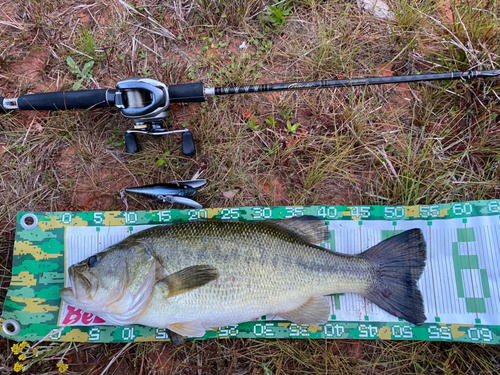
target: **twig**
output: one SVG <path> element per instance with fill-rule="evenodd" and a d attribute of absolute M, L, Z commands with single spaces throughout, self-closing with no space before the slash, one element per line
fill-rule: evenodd
<path fill-rule="evenodd" d="M 162 31 L 161 35 L 171 39 L 176 41 L 176 39 L 175 35 L 161 25 L 155 20 L 150 16 L 146 16 L 129 5 L 122 0 L 119 0 L 120 5 L 121 4 L 125 7 L 130 11 L 144 18 L 145 18 Z"/>
<path fill-rule="evenodd" d="M 110 367 L 123 352 L 133 343 L 131 342 L 129 342 L 114 356 L 113 357 L 101 374 L 102 375 L 104 375 Z"/>

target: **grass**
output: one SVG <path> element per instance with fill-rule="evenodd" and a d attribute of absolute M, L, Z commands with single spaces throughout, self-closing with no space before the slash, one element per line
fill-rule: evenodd
<path fill-rule="evenodd" d="M 500 143 L 498 79 L 463 82 L 459 81 L 236 96 L 209 100 L 206 104 L 172 104 L 169 128 L 180 129 L 187 123 L 195 136 L 198 155 L 189 158 L 181 155 L 179 135 L 158 138 L 139 136 L 141 152 L 130 156 L 124 152 L 123 134 L 132 124 L 111 109 L 54 113 L 14 113 L 0 116 L 0 264 L 0 304 L 9 286 L 15 215 L 20 211 L 97 210 L 125 210 L 119 189 L 159 182 L 188 179 L 199 173 L 210 182 L 196 198 L 205 208 L 260 205 L 429 204 L 500 198 Z M 268 1 L 190 0 L 160 3 L 151 1 L 82 4 L 69 2 L 32 0 L 26 3 L 13 3 L 0 10 L 0 93 L 5 97 L 71 88 L 77 79 L 66 62 L 69 55 L 79 67 L 93 60 L 92 79 L 81 83 L 85 89 L 113 87 L 117 81 L 133 76 L 148 76 L 170 84 L 202 81 L 211 86 L 384 75 L 396 75 L 500 68 L 498 1 L 386 0 L 395 15 L 394 20 L 381 20 L 358 8 L 355 1 Z M 48 343 L 30 369 L 32 373 L 57 373 L 57 362 L 62 359 L 73 373 L 100 374 L 113 358 L 109 373 L 197 374 L 389 373 L 486 374 L 498 372 L 499 348 L 491 346 L 434 342 L 244 340 L 238 339 L 190 343 L 178 348 L 158 343 L 135 343 L 128 346 Z M 0 343 L 0 370 L 12 369 L 17 359 L 9 350 L 13 343 L 3 339 Z M 165 206 L 129 197 L 129 209 L 159 209 Z M 266 5 L 287 11 L 274 19 Z M 295 132 L 288 131 L 287 122 L 300 123 Z M 255 126 L 247 126 L 253 117 Z"/>

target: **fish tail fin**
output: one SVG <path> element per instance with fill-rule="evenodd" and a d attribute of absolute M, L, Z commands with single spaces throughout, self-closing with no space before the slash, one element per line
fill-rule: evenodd
<path fill-rule="evenodd" d="M 421 229 L 411 229 L 389 238 L 360 254 L 360 256 L 370 261 L 375 270 L 375 277 L 371 285 L 363 295 L 386 311 L 398 317 L 415 324 L 423 324 L 426 319 L 422 294 L 418 288 L 417 283 L 424 270 L 426 259 L 426 244 Z"/>

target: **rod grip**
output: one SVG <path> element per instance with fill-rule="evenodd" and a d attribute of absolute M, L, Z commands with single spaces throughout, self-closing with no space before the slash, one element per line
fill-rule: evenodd
<path fill-rule="evenodd" d="M 95 90 L 64 91 L 47 93 L 32 94 L 20 96 L 17 100 L 18 108 L 24 110 L 51 110 L 49 111 L 76 109 L 86 109 L 96 107 L 110 107 L 113 103 L 108 103 L 108 92 L 114 91 L 116 90 L 100 89 Z"/>
<path fill-rule="evenodd" d="M 168 86 L 169 100 L 173 103 L 203 102 L 205 101 L 204 88 L 204 83 L 190 83 L 188 84 L 184 84 L 174 85 Z"/>

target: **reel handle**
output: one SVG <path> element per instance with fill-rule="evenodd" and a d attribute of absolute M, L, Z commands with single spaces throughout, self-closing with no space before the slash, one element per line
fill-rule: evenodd
<path fill-rule="evenodd" d="M 52 111 L 76 109 L 86 109 L 98 107 L 108 107 L 115 106 L 115 100 L 118 90 L 114 89 L 98 89 L 94 90 L 62 91 L 57 92 L 41 93 L 24 95 L 14 99 L 8 99 L 0 96 L 0 112 L 7 112 L 14 109 L 29 110 L 47 110 Z M 169 101 L 174 103 L 205 102 L 204 83 L 190 83 L 188 84 L 183 84 L 168 86 L 168 93 Z M 120 108 L 126 117 L 138 117 L 142 115 L 146 115 L 154 110 L 151 108 L 136 108 L 126 109 Z M 137 88 L 141 83 L 132 82 L 126 80 L 121 82 L 121 85 L 130 89 Z M 143 87 L 153 90 L 153 86 L 142 83 Z M 168 102 L 162 104 L 168 106 Z M 127 110 L 133 112 L 129 114 Z"/>
<path fill-rule="evenodd" d="M 196 148 L 194 139 L 193 135 L 188 129 L 168 131 L 165 127 L 160 129 L 152 130 L 150 129 L 128 130 L 125 135 L 125 141 L 126 151 L 129 153 L 135 153 L 139 152 L 139 148 L 135 134 L 137 133 L 139 134 L 152 135 L 158 137 L 164 135 L 182 132 L 182 150 L 183 154 L 187 156 L 193 156 L 196 152 Z"/>
<path fill-rule="evenodd" d="M 187 156 L 191 156 L 195 154 L 196 153 L 196 149 L 193 135 L 190 131 L 186 131 L 182 133 L 182 150 L 183 154 Z"/>
<path fill-rule="evenodd" d="M 138 144 L 136 139 L 135 134 L 134 134 L 130 132 L 126 132 L 125 137 L 125 144 L 127 153 L 135 153 L 139 152 L 139 149 Z"/>

